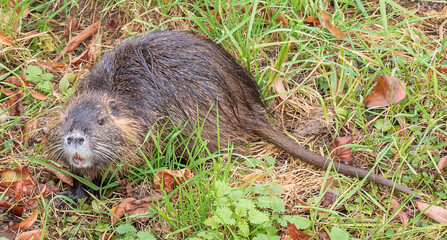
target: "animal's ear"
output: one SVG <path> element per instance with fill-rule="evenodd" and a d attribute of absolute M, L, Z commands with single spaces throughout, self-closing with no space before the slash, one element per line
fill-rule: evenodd
<path fill-rule="evenodd" d="M 119 110 L 116 103 L 114 102 L 116 101 L 110 101 L 109 104 L 109 108 L 111 112 L 112 115 L 115 116 L 119 115 Z"/>

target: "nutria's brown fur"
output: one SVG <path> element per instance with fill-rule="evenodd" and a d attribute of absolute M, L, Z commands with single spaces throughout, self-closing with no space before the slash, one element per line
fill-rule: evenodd
<path fill-rule="evenodd" d="M 156 31 L 146 35 L 126 41 L 102 57 L 100 62 L 94 69 L 81 87 L 79 96 L 71 100 L 67 109 L 67 117 L 57 124 L 50 141 L 53 145 L 53 156 L 69 165 L 74 173 L 87 175 L 93 178 L 99 176 L 112 161 L 138 161 L 134 153 L 137 145 L 143 143 L 144 137 L 155 122 L 162 117 L 169 116 L 174 123 L 188 123 L 184 131 L 186 135 L 193 131 L 196 120 L 205 121 L 200 135 L 208 141 L 208 146 L 212 151 L 218 148 L 217 126 L 219 126 L 219 136 L 223 146 L 229 139 L 252 132 L 275 144 L 289 153 L 307 162 L 326 169 L 330 161 L 300 146 L 280 132 L 274 130 L 265 118 L 266 110 L 259 93 L 257 85 L 244 68 L 238 65 L 230 54 L 213 42 L 189 32 L 181 31 Z M 334 162 L 333 167 L 338 171 L 347 175 L 365 177 L 373 181 L 410 193 L 409 189 L 382 177 L 354 167 Z"/>

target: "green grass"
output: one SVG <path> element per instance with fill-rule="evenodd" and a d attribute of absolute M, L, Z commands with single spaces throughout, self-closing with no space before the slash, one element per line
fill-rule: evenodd
<path fill-rule="evenodd" d="M 106 22 L 112 19 L 122 24 L 121 29 L 113 30 L 103 26 L 102 52 L 127 38 L 157 29 L 187 28 L 207 36 L 224 47 L 254 76 L 266 101 L 273 108 L 271 122 L 287 134 L 314 151 L 329 156 L 329 144 L 337 136 L 354 135 L 353 149 L 357 164 L 367 169 L 376 164 L 377 173 L 420 192 L 422 201 L 445 207 L 447 187 L 444 175 L 435 176 L 438 160 L 447 153 L 446 115 L 447 75 L 440 74 L 436 68 L 447 66 L 442 60 L 447 44 L 433 29 L 439 29 L 442 21 L 432 16 L 421 18 L 399 0 L 380 0 L 378 5 L 358 0 L 335 0 L 331 5 L 319 0 L 261 1 L 212 1 L 160 0 L 116 1 L 44 1 L 24 0 L 17 3 L 15 9 L 8 9 L 8 1 L 0 2 L 0 19 L 19 8 L 23 8 L 8 21 L 0 20 L 0 33 L 19 39 L 34 30 L 42 34 L 26 43 L 21 41 L 0 48 L 0 71 L 5 73 L 0 80 L 25 74 L 27 68 L 38 60 L 53 60 L 65 46 L 66 40 L 61 38 L 64 29 L 48 21 L 55 20 L 64 25 L 70 13 L 79 18 L 83 28 L 93 21 L 86 8 L 97 7 L 97 14 Z M 302 169 L 297 174 L 305 174 L 308 166 L 277 152 L 273 161 L 269 158 L 213 153 L 204 147 L 200 134 L 185 136 L 178 133 L 182 126 L 160 130 L 148 135 L 157 145 L 147 157 L 145 166 L 130 169 L 122 178 L 128 179 L 134 186 L 151 185 L 153 174 L 160 169 L 178 169 L 186 167 L 194 171 L 194 176 L 171 193 L 163 193 L 163 197 L 148 215 L 152 220 L 143 224 L 134 217 L 126 217 L 112 226 L 109 219 L 111 206 L 119 202 L 115 197 L 116 182 L 101 190 L 104 196 L 90 205 L 84 204 L 73 210 L 57 210 L 54 198 L 39 205 L 40 212 L 46 212 L 41 225 L 35 224 L 36 229 L 46 228 L 53 238 L 78 238 L 99 239 L 99 234 L 116 232 L 118 226 L 134 225 L 138 231 L 147 231 L 164 239 L 252 239 L 257 234 L 275 233 L 279 237 L 287 233 L 281 219 L 282 215 L 298 215 L 310 221 L 309 226 L 302 225 L 304 232 L 317 235 L 323 230 L 331 234 L 332 240 L 337 239 L 334 234 L 348 234 L 359 239 L 442 239 L 445 232 L 442 226 L 427 218 L 415 209 L 412 199 L 407 196 L 369 182 L 328 172 L 320 172 L 311 177 L 320 181 L 319 189 L 324 190 L 324 182 L 334 178 L 330 190 L 337 193 L 337 201 L 328 209 L 317 207 L 325 192 L 312 189 L 300 189 L 300 182 L 294 182 L 294 193 L 274 194 L 270 189 L 283 183 L 273 179 L 283 166 Z M 24 94 L 24 115 L 11 117 L 0 123 L 0 136 L 3 140 L 0 163 L 4 167 L 30 164 L 39 172 L 35 159 L 44 164 L 49 160 L 41 150 L 41 142 L 16 142 L 19 127 L 36 118 L 44 119 L 48 116 L 47 112 L 64 105 L 66 101 L 58 83 L 65 73 L 72 72 L 84 77 L 82 70 L 70 69 L 63 73 L 54 73 L 49 92 L 39 89 L 35 90 L 48 96 L 44 101 L 34 100 L 29 91 Z M 263 196 L 275 196 L 284 199 L 285 212 L 256 205 L 257 210 L 269 217 L 268 222 L 261 224 L 250 222 L 243 216 L 236 219 L 239 224 L 222 224 L 215 228 L 206 221 L 224 208 L 235 211 L 237 201 L 241 199 L 257 202 Z M 377 75 L 391 75 L 407 83 L 407 97 L 399 103 L 386 108 L 366 109 L 363 103 L 374 85 L 373 80 Z M 294 131 L 311 108 L 316 106 L 327 117 L 330 126 L 326 132 L 305 138 L 294 135 Z M 347 39 L 336 39 L 326 28 L 306 26 L 302 21 L 309 16 L 319 16 L 322 8 L 329 13 L 334 24 L 347 34 Z M 275 21 L 267 21 L 237 6 L 264 6 L 274 9 L 273 20 L 282 12 L 290 26 L 286 27 Z M 235 183 L 255 169 L 264 172 L 271 181 L 256 188 L 240 187 Z M 403 227 L 390 205 L 392 197 L 399 201 L 403 210 L 409 212 L 410 223 Z M 286 83 L 289 98 L 282 103 L 271 85 L 278 77 Z M 239 198 L 220 193 L 219 183 L 222 189 L 231 184 L 230 191 L 243 191 Z M 297 196 L 323 212 L 306 211 L 297 201 Z M 238 228 L 244 221 L 250 224 L 249 235 L 240 234 Z M 0 98 L 3 115 L 8 116 L 6 105 L 9 98 L 3 94 Z M 191 141 L 197 144 L 188 152 L 178 152 Z M 73 59 L 86 48 L 81 45 L 78 50 L 69 54 Z M 24 18 L 24 6 L 29 6 L 31 14 Z M 13 91 L 12 85 L 0 81 L 1 86 Z M 44 126 L 39 126 L 35 133 L 42 134 Z M 429 70 L 439 74 L 429 79 Z M 303 187 L 310 180 L 304 178 Z M 223 21 L 216 19 L 217 12 Z M 70 81 L 70 87 L 77 84 Z"/>

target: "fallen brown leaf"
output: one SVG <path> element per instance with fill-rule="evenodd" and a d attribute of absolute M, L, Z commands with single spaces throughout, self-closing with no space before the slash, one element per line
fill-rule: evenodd
<path fill-rule="evenodd" d="M 337 199 L 337 195 L 333 192 L 329 190 L 328 189 L 325 193 L 325 194 L 322 199 L 321 206 L 325 208 L 327 208 L 334 203 Z"/>
<path fill-rule="evenodd" d="M 24 133 L 17 137 L 17 139 L 19 142 L 23 142 L 26 138 L 30 138 L 34 136 L 36 132 L 34 131 L 36 130 L 38 126 L 37 124 L 38 124 L 37 120 L 32 120 L 25 123 L 25 129 Z"/>
<path fill-rule="evenodd" d="M 346 36 L 340 29 L 333 25 L 332 21 L 331 21 L 330 17 L 325 11 L 321 10 L 321 16 L 323 23 L 324 27 L 330 31 L 335 37 L 340 38 L 346 38 Z"/>
<path fill-rule="evenodd" d="M 447 154 L 446 156 L 442 157 L 438 164 L 439 171 L 440 170 L 442 170 L 447 164 Z"/>
<path fill-rule="evenodd" d="M 7 96 L 11 96 L 18 93 L 20 90 L 21 89 L 17 89 L 14 91 L 9 91 L 2 86 L 1 85 L 1 89 L 2 93 L 6 95 Z"/>
<path fill-rule="evenodd" d="M 119 181 L 119 187 L 124 187 L 123 189 L 119 189 L 115 191 L 126 196 L 130 196 L 131 192 L 132 194 L 133 189 L 131 185 L 127 179 L 126 179 Z"/>
<path fill-rule="evenodd" d="M 19 77 L 15 76 L 10 76 L 8 77 L 3 81 L 9 83 L 16 86 L 17 87 L 21 87 L 25 84 L 23 84 L 23 79 Z"/>
<path fill-rule="evenodd" d="M 16 231 L 22 231 L 27 229 L 32 226 L 37 219 L 38 215 L 38 209 L 36 209 L 28 218 L 17 224 L 13 226 L 9 227 L 9 230 Z"/>
<path fill-rule="evenodd" d="M 416 204 L 419 210 L 419 211 L 423 212 L 423 214 L 435 221 L 439 223 L 447 223 L 447 211 L 446 209 L 435 205 L 429 206 L 429 204 L 424 203 L 416 201 Z"/>
<path fill-rule="evenodd" d="M 403 225 L 407 225 L 409 221 L 409 219 L 406 213 L 402 210 L 401 209 L 398 213 L 398 215 Z M 391 204 L 393 208 L 393 212 L 396 212 L 400 205 L 400 203 L 396 200 L 394 198 L 391 200 Z"/>
<path fill-rule="evenodd" d="M 89 26 L 75 37 L 74 37 L 67 42 L 66 46 L 61 52 L 58 57 L 53 61 L 57 62 L 63 55 L 72 51 L 76 49 L 84 40 L 97 33 L 100 25 L 100 22 L 98 21 Z"/>
<path fill-rule="evenodd" d="M 7 45 L 12 45 L 14 43 L 14 39 L 5 35 L 1 32 L 0 33 L 0 44 Z"/>
<path fill-rule="evenodd" d="M 307 240 L 311 238 L 312 236 L 307 234 L 296 228 L 296 225 L 292 223 L 288 222 L 287 223 L 287 228 L 289 232 L 289 233 L 293 240 Z"/>
<path fill-rule="evenodd" d="M 288 235 L 283 235 L 280 240 L 292 240 L 292 238 Z"/>
<path fill-rule="evenodd" d="M 258 16 L 267 21 L 270 21 L 271 18 L 274 14 L 275 13 L 273 8 L 268 8 L 261 6 L 257 6 L 257 10 L 259 10 L 258 15 Z M 283 14 L 281 13 L 275 21 L 282 24 L 282 25 L 286 27 L 289 25 Z M 241 9 L 242 13 L 245 13 L 246 9 L 244 6 Z M 251 5 L 250 10 L 251 13 L 253 11 L 253 7 Z"/>
<path fill-rule="evenodd" d="M 100 234 L 99 236 L 99 240 L 100 239 L 108 240 L 113 238 L 111 237 L 115 236 L 111 233 L 103 233 L 105 234 Z"/>
<path fill-rule="evenodd" d="M 243 177 L 242 179 L 245 183 L 241 186 L 245 187 L 250 186 L 254 183 L 259 180 L 261 180 L 267 175 L 263 172 L 253 172 Z"/>
<path fill-rule="evenodd" d="M 39 62 L 39 65 L 50 71 L 55 72 L 61 72 L 63 71 L 65 67 L 65 63 L 62 62 L 62 63 L 54 61 L 43 61 Z"/>
<path fill-rule="evenodd" d="M 32 174 L 28 166 L 20 166 L 14 169 L 5 168 L 4 170 L 0 171 L 0 175 L 2 183 L 3 182 L 12 182 L 16 181 L 27 180 L 31 179 Z"/>
<path fill-rule="evenodd" d="M 329 235 L 326 231 L 322 231 L 319 235 L 320 236 L 322 240 L 331 240 Z"/>
<path fill-rule="evenodd" d="M 97 59 L 101 49 L 101 40 L 102 34 L 100 33 L 93 37 L 89 44 L 88 55 L 88 57 L 89 61 L 93 62 Z"/>
<path fill-rule="evenodd" d="M 433 74 L 434 78 L 437 78 L 437 73 L 434 73 L 432 69 L 429 69 L 428 72 L 427 77 L 430 82 L 432 80 L 432 76 Z M 439 67 L 435 69 L 441 73 L 447 73 L 447 68 L 446 68 Z M 425 83 L 428 82 L 424 79 L 421 80 Z M 447 47 L 445 48 L 446 50 L 447 52 Z M 444 59 L 441 60 L 441 61 L 442 62 Z"/>
<path fill-rule="evenodd" d="M 23 95 L 23 92 L 19 92 L 15 95 L 10 97 L 7 102 L 7 106 L 9 109 L 9 116 L 20 116 L 24 115 L 24 107 L 22 99 Z M 3 87 L 2 90 L 3 92 Z"/>
<path fill-rule="evenodd" d="M 73 177 L 69 175 L 67 175 L 59 171 L 55 170 L 54 170 L 50 168 L 45 167 L 45 169 L 51 172 L 58 178 L 63 182 L 69 184 L 67 185 L 73 186 Z"/>
<path fill-rule="evenodd" d="M 67 38 L 70 34 L 72 32 L 78 29 L 79 25 L 78 21 L 74 19 L 71 19 L 68 24 L 67 23 L 64 29 L 64 31 L 63 38 Z"/>
<path fill-rule="evenodd" d="M 40 238 L 42 234 L 42 230 L 32 230 L 34 231 L 30 231 L 24 232 L 19 235 L 14 239 L 16 240 L 40 240 Z M 47 230 L 44 234 L 44 237 L 47 238 L 49 234 L 49 233 Z"/>
<path fill-rule="evenodd" d="M 153 207 L 155 202 L 162 198 L 162 195 L 158 195 L 146 198 L 145 198 L 138 200 L 134 198 L 129 198 L 123 199 L 123 202 L 117 206 L 115 206 L 111 209 L 114 214 L 119 218 L 123 217 L 125 213 L 126 214 L 130 216 L 138 214 L 148 213 L 149 211 L 149 207 Z M 146 217 L 142 217 L 138 219 L 143 222 L 145 222 L 150 219 Z M 112 220 L 111 218 L 112 223 L 114 223 L 118 220 L 116 218 L 112 216 Z"/>
<path fill-rule="evenodd" d="M 10 182 L 6 181 L 0 181 L 0 187 L 3 188 L 9 187 L 14 188 L 16 187 L 17 183 L 22 181 L 23 184 L 28 185 L 33 184 L 31 185 L 36 185 L 37 183 L 37 181 L 29 179 L 27 180 L 22 180 Z"/>
<path fill-rule="evenodd" d="M 109 24 L 108 27 L 111 29 L 115 29 L 119 28 L 119 25 L 112 19 Z"/>
<path fill-rule="evenodd" d="M 186 168 L 183 169 L 179 171 L 165 170 L 164 170 L 157 172 L 154 177 L 153 180 L 154 187 L 157 189 L 161 189 L 161 185 L 163 188 L 167 193 L 173 192 L 172 191 L 176 186 L 181 184 L 190 179 L 192 175 L 190 170 Z"/>
<path fill-rule="evenodd" d="M 38 30 L 34 30 L 34 31 L 27 32 L 26 35 L 27 36 L 22 37 L 19 39 L 18 40 L 18 41 L 22 41 L 24 45 L 25 44 L 28 44 L 30 40 L 36 37 L 42 36 L 43 34 L 44 33 L 40 33 Z"/>
<path fill-rule="evenodd" d="M 304 23 L 309 26 L 313 27 L 317 27 L 321 25 L 321 23 L 318 18 L 311 16 L 309 17 L 305 19 L 304 19 L 303 23 Z"/>
<path fill-rule="evenodd" d="M 10 0 L 9 3 L 9 7 L 8 12 L 5 17 L 4 20 L 5 23 L 8 23 L 10 18 L 13 16 L 15 17 L 19 16 L 23 6 L 17 7 L 15 11 L 13 11 L 14 7 L 15 9 L 16 1 L 14 0 Z M 29 4 L 26 4 L 26 8 L 23 13 L 22 15 L 22 19 L 26 19 L 29 14 L 30 10 L 29 9 Z M 11 24 L 11 28 L 14 29 L 16 29 L 17 28 L 19 23 L 20 17 L 19 17 Z M 10 10 L 11 8 L 12 10 Z"/>
<path fill-rule="evenodd" d="M 80 64 L 84 61 L 94 61 L 96 60 L 98 56 L 100 51 L 101 33 L 100 34 L 96 34 L 91 40 L 86 50 L 78 56 L 71 61 L 70 64 L 74 66 L 78 66 Z"/>
<path fill-rule="evenodd" d="M 344 145 L 351 144 L 353 141 L 353 137 L 349 135 L 349 136 L 340 137 L 336 137 L 334 141 L 330 145 L 331 157 L 335 160 L 346 163 L 347 164 L 352 165 L 353 160 L 352 153 L 352 149 L 348 147 L 340 147 Z"/>
<path fill-rule="evenodd" d="M 365 104 L 367 108 L 372 107 L 384 107 L 388 106 L 392 103 L 399 103 L 403 99 L 404 99 L 406 95 L 405 91 L 406 85 L 404 82 L 400 81 L 394 77 L 385 75 L 380 75 L 374 79 L 377 83 L 368 97 L 364 100 L 364 104 Z"/>
<path fill-rule="evenodd" d="M 272 86 L 275 92 L 276 93 L 278 94 L 280 99 L 284 101 L 285 100 L 287 100 L 287 94 L 284 94 L 287 92 L 283 83 L 283 82 L 280 77 L 277 77 L 273 82 Z"/>
<path fill-rule="evenodd" d="M 21 217 L 23 215 L 24 209 L 21 207 L 16 205 L 14 206 L 2 200 L 0 200 L 0 207 L 1 207 L 7 210 L 9 209 L 9 213 L 10 212 L 17 216 Z"/>

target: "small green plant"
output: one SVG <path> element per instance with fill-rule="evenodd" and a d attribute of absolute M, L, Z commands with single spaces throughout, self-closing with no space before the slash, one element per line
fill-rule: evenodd
<path fill-rule="evenodd" d="M 66 99 L 67 99 L 73 95 L 76 90 L 75 85 L 70 88 L 70 83 L 75 83 L 77 78 L 77 75 L 73 73 L 68 73 L 64 75 L 59 82 L 59 88 Z"/>
<path fill-rule="evenodd" d="M 204 224 L 221 232 L 225 232 L 226 237 L 231 235 L 236 239 L 242 238 L 263 239 L 281 239 L 276 234 L 280 226 L 286 227 L 288 222 L 294 223 L 299 229 L 305 229 L 309 227 L 311 223 L 309 219 L 295 215 L 280 215 L 285 209 L 283 200 L 275 196 L 272 192 L 273 188 L 277 192 L 277 186 L 255 186 L 243 188 L 236 188 L 230 187 L 228 183 L 217 179 L 214 184 L 214 188 L 213 193 L 216 198 L 212 216 L 205 220 Z"/>
<path fill-rule="evenodd" d="M 135 227 L 129 224 L 125 224 L 121 225 L 116 228 L 116 232 L 121 235 L 119 238 L 119 239 L 130 240 L 138 239 L 139 240 L 154 240 L 158 239 L 152 234 L 147 232 L 139 231 L 137 231 Z"/>
<path fill-rule="evenodd" d="M 54 76 L 50 73 L 44 73 L 42 69 L 40 67 L 31 65 L 27 67 L 26 72 L 26 80 L 29 81 L 36 83 L 36 87 L 39 91 L 49 94 L 52 88 L 51 80 Z"/>

